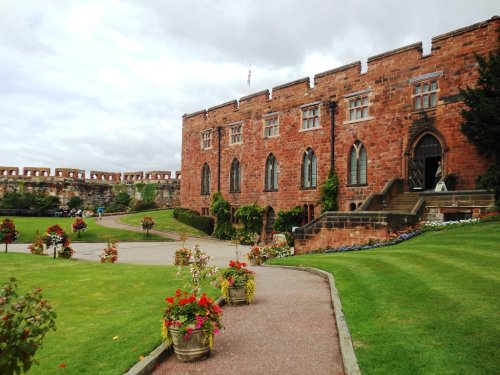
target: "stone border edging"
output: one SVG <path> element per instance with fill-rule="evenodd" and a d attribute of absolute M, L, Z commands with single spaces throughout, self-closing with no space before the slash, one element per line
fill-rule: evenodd
<path fill-rule="evenodd" d="M 354 350 L 350 332 L 344 316 L 340 299 L 335 283 L 335 279 L 331 273 L 311 267 L 293 266 L 269 265 L 263 265 L 263 266 L 298 270 L 312 273 L 328 280 L 330 286 L 331 298 L 332 300 L 339 338 L 339 342 L 344 368 L 346 375 L 361 375 L 361 373 Z"/>
<path fill-rule="evenodd" d="M 165 360 L 169 355 L 173 353 L 173 347 L 169 347 L 163 342 L 147 356 L 141 361 L 136 364 L 123 375 L 147 375 L 151 374 L 154 370 L 156 365 L 161 362 Z M 221 295 L 215 302 L 217 305 L 222 306 L 225 302 L 224 298 Z"/>

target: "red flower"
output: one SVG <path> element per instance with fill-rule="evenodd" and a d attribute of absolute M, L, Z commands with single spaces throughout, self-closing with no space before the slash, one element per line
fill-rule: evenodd
<path fill-rule="evenodd" d="M 172 297 L 167 297 L 166 300 L 168 302 L 171 304 L 175 303 L 174 302 L 174 298 Z"/>
<path fill-rule="evenodd" d="M 66 368 L 66 364 L 62 363 L 58 365 L 60 366 L 58 367 L 62 368 Z"/>

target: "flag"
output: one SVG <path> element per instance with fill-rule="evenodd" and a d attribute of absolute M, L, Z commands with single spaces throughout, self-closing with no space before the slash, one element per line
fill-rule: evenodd
<path fill-rule="evenodd" d="M 250 85 L 251 81 L 251 64 L 248 72 L 247 84 Z"/>

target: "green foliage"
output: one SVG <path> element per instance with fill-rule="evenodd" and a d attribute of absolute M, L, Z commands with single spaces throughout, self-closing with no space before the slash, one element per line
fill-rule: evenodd
<path fill-rule="evenodd" d="M 210 206 L 210 210 L 216 219 L 215 224 L 215 229 L 213 234 L 216 238 L 220 239 L 225 240 L 231 239 L 234 235 L 234 229 L 230 221 L 230 205 L 228 201 L 218 192 L 212 195 L 212 201 Z"/>
<path fill-rule="evenodd" d="M 74 209 L 82 207 L 83 203 L 83 199 L 81 197 L 77 196 L 74 196 L 70 198 L 67 204 L 68 208 L 70 209 Z"/>
<path fill-rule="evenodd" d="M 128 207 L 122 204 L 116 203 L 111 203 L 106 207 L 106 211 L 109 213 L 124 212 L 128 211 Z"/>
<path fill-rule="evenodd" d="M 113 186 L 113 192 L 117 195 L 121 193 L 126 193 L 128 194 L 130 187 L 128 184 L 118 183 L 114 185 Z"/>
<path fill-rule="evenodd" d="M 141 199 L 145 204 L 149 204 L 153 203 L 158 193 L 156 184 L 148 183 L 139 183 L 135 185 L 135 186 L 137 190 L 140 194 L 141 195 Z"/>
<path fill-rule="evenodd" d="M 274 230 L 282 232 L 291 232 L 293 227 L 297 227 L 301 225 L 301 222 L 303 218 L 303 208 L 300 206 L 296 206 L 288 210 L 279 210 L 274 225 Z"/>
<path fill-rule="evenodd" d="M 129 206 L 131 199 L 130 195 L 126 192 L 120 192 L 115 195 L 115 199 L 114 200 L 116 204 L 121 205 L 127 207 Z"/>
<path fill-rule="evenodd" d="M 206 216 L 202 216 L 196 211 L 185 208 L 177 208 L 173 210 L 173 218 L 174 218 L 182 223 L 189 225 L 204 232 L 205 233 L 211 235 L 214 230 L 214 219 L 210 217 Z"/>
<path fill-rule="evenodd" d="M 324 182 L 321 188 L 321 194 L 320 199 L 322 207 L 322 212 L 331 211 L 338 211 L 338 196 L 339 184 L 338 177 L 333 169 L 329 174 L 327 178 Z"/>
<path fill-rule="evenodd" d="M 259 207 L 255 201 L 253 204 L 242 206 L 238 208 L 235 214 L 236 218 L 242 222 L 243 226 L 244 232 L 251 233 L 255 233 L 260 234 L 262 229 L 263 224 L 263 220 L 264 208 Z"/>
<path fill-rule="evenodd" d="M 134 207 L 133 207 L 135 211 L 144 211 L 153 209 L 157 207 L 155 202 L 154 201 L 150 202 L 142 201 L 143 200 L 135 202 Z"/>
<path fill-rule="evenodd" d="M 36 288 L 22 297 L 18 297 L 16 290 L 17 288 L 17 283 L 15 278 L 11 278 L 0 292 L 0 344 L 0 373 L 6 375 L 17 374 L 28 371 L 34 361 L 34 357 L 46 333 L 50 330 L 55 330 L 55 321 L 56 315 L 52 308 L 42 296 L 40 288 Z"/>
<path fill-rule="evenodd" d="M 475 88 L 468 87 L 460 92 L 467 107 L 461 112 L 464 120 L 461 127 L 461 131 L 467 138 L 469 142 L 473 143 L 480 154 L 493 158 L 494 163 L 484 175 L 479 177 L 477 181 L 478 187 L 491 189 L 495 190 L 498 207 L 500 202 L 500 113 L 499 108 L 500 108 L 500 48 L 493 53 L 489 53 L 488 60 L 476 54 L 476 59 L 479 65 L 479 77 Z"/>

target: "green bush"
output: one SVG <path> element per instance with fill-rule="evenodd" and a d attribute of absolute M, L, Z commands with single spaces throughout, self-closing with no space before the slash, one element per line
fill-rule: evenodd
<path fill-rule="evenodd" d="M 206 216 L 202 216 L 196 211 L 190 209 L 184 208 L 176 208 L 173 212 L 173 217 L 177 220 L 183 223 L 191 226 L 202 231 L 207 234 L 212 235 L 214 228 L 214 219 L 210 217 Z"/>
<path fill-rule="evenodd" d="M 81 208 L 83 204 L 83 200 L 81 197 L 77 196 L 74 196 L 70 198 L 67 204 L 68 208 L 70 209 L 74 209 Z"/>
<path fill-rule="evenodd" d="M 253 204 L 242 206 L 237 210 L 235 214 L 236 218 L 242 222 L 244 231 L 248 233 L 255 233 L 260 234 L 262 229 L 263 223 L 263 219 L 264 209 L 258 206 L 255 201 Z"/>
<path fill-rule="evenodd" d="M 126 212 L 128 209 L 128 207 L 122 204 L 116 203 L 110 203 L 106 208 L 106 212 L 110 213 L 121 212 Z"/>
<path fill-rule="evenodd" d="M 11 278 L 9 282 L 0 291 L 0 332 L 0 373 L 5 375 L 18 374 L 28 371 L 34 361 L 34 356 L 38 348 L 41 346 L 43 338 L 48 331 L 55 328 L 55 321 L 56 315 L 52 308 L 42 296 L 40 288 L 36 288 L 22 297 L 18 297 L 16 291 L 17 287 L 16 278 Z"/>
<path fill-rule="evenodd" d="M 338 198 L 339 182 L 338 177 L 335 172 L 336 171 L 331 171 L 328 176 L 328 177 L 324 182 L 321 188 L 321 197 L 320 197 L 322 208 L 322 212 L 331 211 L 338 211 Z"/>
<path fill-rule="evenodd" d="M 288 210 L 279 210 L 274 225 L 274 230 L 281 232 L 292 232 L 292 227 L 297 227 L 301 226 L 301 222 L 303 218 L 303 208 L 300 206 L 296 206 Z"/>
<path fill-rule="evenodd" d="M 235 231 L 231 223 L 230 218 L 230 203 L 218 192 L 213 194 L 211 203 L 210 208 L 211 213 L 216 217 L 215 229 L 213 234 L 217 239 L 227 240 L 233 238 Z"/>

